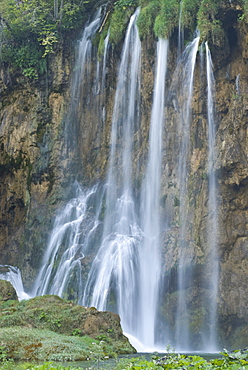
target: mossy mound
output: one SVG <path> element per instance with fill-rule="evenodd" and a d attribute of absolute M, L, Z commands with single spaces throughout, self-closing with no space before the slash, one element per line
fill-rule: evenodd
<path fill-rule="evenodd" d="M 18 300 L 18 298 L 15 290 L 10 282 L 4 280 L 0 280 L 0 301 L 17 300 Z"/>
<path fill-rule="evenodd" d="M 46 360 L 61 361 L 68 360 L 73 361 L 91 359 L 108 356 L 112 357 L 118 354 L 124 354 L 136 352 L 122 332 L 120 324 L 120 319 L 118 315 L 110 312 L 102 312 L 98 311 L 94 308 L 86 308 L 64 300 L 57 296 L 43 296 L 20 302 L 14 301 L 0 302 L 0 331 L 1 345 L 9 358 L 21 360 Z"/>

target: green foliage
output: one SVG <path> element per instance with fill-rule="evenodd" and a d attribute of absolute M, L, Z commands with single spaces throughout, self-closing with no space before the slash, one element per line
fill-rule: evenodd
<path fill-rule="evenodd" d="M 126 9 L 123 8 L 118 6 L 114 11 L 111 18 L 110 25 L 110 36 L 109 40 L 114 44 L 118 44 L 122 39 L 124 35 L 124 31 L 128 22 L 128 15 Z"/>
<path fill-rule="evenodd" d="M 199 28 L 202 40 L 208 40 L 208 39 L 212 40 L 213 44 L 220 46 L 223 40 L 224 36 L 224 31 L 221 22 L 216 17 L 221 5 L 221 1 L 217 0 L 202 0 L 197 16 L 198 22 L 198 28 Z"/>
<path fill-rule="evenodd" d="M 223 352 L 224 358 L 213 359 L 208 361 L 201 357 L 196 355 L 192 356 L 182 354 L 168 353 L 163 357 L 161 358 L 153 356 L 153 360 L 147 360 L 143 358 L 136 358 L 120 360 L 119 364 L 115 368 L 115 370 L 119 370 L 130 369 L 135 370 L 148 369 L 161 370 L 166 369 L 170 370 L 174 369 L 195 370 L 227 369 L 234 370 L 243 370 L 247 368 L 248 362 L 248 351 L 240 351 L 229 353 L 227 351 Z"/>
<path fill-rule="evenodd" d="M 160 12 L 156 18 L 155 20 L 154 27 L 154 32 L 157 37 L 164 38 L 169 38 L 174 30 L 178 25 L 179 15 L 179 1 L 177 0 L 161 0 L 161 8 Z"/>
<path fill-rule="evenodd" d="M 148 5 L 144 6 L 141 10 L 137 20 L 137 24 L 139 31 L 140 37 L 143 38 L 147 36 L 152 34 L 153 30 L 154 20 L 156 17 L 160 9 L 160 5 L 159 0 L 155 0 L 148 3 Z"/>
<path fill-rule="evenodd" d="M 88 309 L 68 301 L 62 299 L 57 296 L 43 296 L 24 301 L 0 302 L 0 344 L 3 348 L 2 357 L 20 360 L 51 360 L 55 361 L 70 360 L 102 359 L 106 356 L 115 357 L 117 353 L 127 353 L 134 352 L 124 335 L 121 339 L 121 329 L 118 321 L 115 320 L 111 314 L 98 312 L 96 309 Z M 94 327 L 92 337 L 85 335 L 85 325 Z M 97 325 L 93 323 L 98 315 Z M 0 350 L 0 361 L 1 359 L 1 348 Z"/>
<path fill-rule="evenodd" d="M 200 356 L 194 355 L 195 356 L 190 356 L 183 354 L 179 354 L 168 352 L 164 357 L 152 356 L 150 360 L 142 357 L 132 358 L 117 359 L 115 364 L 107 364 L 105 365 L 102 359 L 108 357 L 104 355 L 104 342 L 97 343 L 92 343 L 89 353 L 94 352 L 94 360 L 96 364 L 94 367 L 90 367 L 91 369 L 108 368 L 115 370 L 123 370 L 127 369 L 136 370 L 150 369 L 159 370 L 171 370 L 175 369 L 194 370 L 222 370 L 226 369 L 233 370 L 243 370 L 247 369 L 248 363 L 248 350 L 238 350 L 230 353 L 225 350 L 223 352 L 222 357 L 209 360 L 206 360 Z M 9 362 L 0 367 L 0 369 L 5 370 L 67 370 L 79 370 L 79 368 L 71 366 L 64 366 L 56 364 L 52 362 L 46 362 L 41 365 L 33 365 L 30 363 L 18 364 Z"/>
<path fill-rule="evenodd" d="M 125 10 L 126 9 L 129 7 L 136 7 L 138 5 L 138 1 L 136 0 L 117 0 L 114 4 L 116 8 L 121 8 Z"/>
<path fill-rule="evenodd" d="M 181 14 L 182 12 L 182 19 L 181 19 L 183 27 L 189 29 L 190 31 L 194 31 L 196 27 L 196 17 L 199 7 L 200 3 L 199 0 L 183 0 L 181 5 L 182 7 Z"/>
<path fill-rule="evenodd" d="M 10 0 L 0 0 L 1 30 L 1 49 L 0 62 L 11 65 L 14 69 L 18 69 L 26 76 L 30 78 L 35 79 L 46 72 L 46 63 L 41 59 L 54 52 L 55 45 L 62 40 L 68 30 L 74 29 L 81 26 L 86 14 L 86 10 L 97 0 L 86 1 L 78 0 L 24 0 L 20 1 Z M 57 3 L 57 10 L 54 8 Z"/>

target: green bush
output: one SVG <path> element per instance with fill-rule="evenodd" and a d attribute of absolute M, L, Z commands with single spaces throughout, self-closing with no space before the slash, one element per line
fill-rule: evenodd
<path fill-rule="evenodd" d="M 46 63 L 43 59 L 48 55 L 54 52 L 55 46 L 58 42 L 61 42 L 68 32 L 68 30 L 76 29 L 82 26 L 82 22 L 88 18 L 87 12 L 95 4 L 96 0 L 87 1 L 77 0 L 62 0 L 64 1 L 46 0 L 19 1 L 11 0 L 0 0 L 1 32 L 1 47 L 0 62 L 11 66 L 16 70 L 20 70 L 22 74 L 32 79 L 36 79 L 46 72 Z"/>

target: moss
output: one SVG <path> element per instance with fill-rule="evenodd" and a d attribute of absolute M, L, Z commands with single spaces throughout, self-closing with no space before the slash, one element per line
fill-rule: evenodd
<path fill-rule="evenodd" d="M 113 13 L 110 22 L 110 28 L 109 26 L 110 34 L 110 39 L 109 37 L 110 42 L 116 45 L 117 44 L 122 40 L 124 36 L 124 32 L 130 16 L 131 12 L 126 10 L 122 8 L 116 8 Z"/>
<path fill-rule="evenodd" d="M 32 344 L 42 342 L 42 348 L 45 352 L 43 355 L 45 359 L 59 360 L 59 355 L 53 355 L 57 353 L 52 350 L 53 356 L 47 352 L 48 348 L 43 342 L 43 333 L 48 333 L 50 339 L 60 343 L 67 342 L 71 345 L 78 345 L 82 342 L 75 342 L 71 340 L 71 336 L 75 338 L 75 332 L 77 337 L 84 338 L 87 336 L 90 343 L 95 342 L 100 335 L 106 335 L 105 351 L 111 356 L 115 353 L 131 353 L 136 352 L 130 345 L 127 339 L 123 336 L 118 315 L 107 312 L 100 312 L 93 308 L 89 309 L 64 300 L 57 296 L 50 295 L 46 296 L 38 297 L 29 300 L 6 305 L 5 301 L 0 303 L 0 338 L 2 338 L 3 334 L 16 332 L 15 337 L 17 338 L 16 342 L 22 342 L 20 337 L 21 332 L 25 333 L 30 330 L 29 335 L 24 335 L 23 342 L 26 346 L 31 346 L 30 351 L 36 353 L 36 347 Z M 25 348 L 18 350 L 17 359 L 26 359 L 30 358 L 25 353 Z M 61 337 L 53 337 L 51 332 L 57 335 L 61 335 Z M 27 338 L 34 336 L 31 342 Z M 8 341 L 8 349 L 12 345 Z M 11 357 L 15 358 L 14 351 Z M 14 347 L 18 346 L 14 342 Z M 64 352 L 69 353 L 66 349 Z"/>
<path fill-rule="evenodd" d="M 217 19 L 217 14 L 221 7 L 222 3 L 221 1 L 214 0 L 208 1 L 210 0 L 202 0 L 197 16 L 197 26 L 200 31 L 201 39 L 204 40 L 210 40 L 216 45 L 220 46 L 224 38 L 224 32 L 221 21 Z"/>
<path fill-rule="evenodd" d="M 199 0 L 183 0 L 182 3 L 182 23 L 183 27 L 188 29 L 193 32 L 195 30 L 196 26 L 196 16 L 199 9 L 200 4 Z"/>
<path fill-rule="evenodd" d="M 178 0 L 163 0 L 160 12 L 156 18 L 155 20 L 154 27 L 154 32 L 157 37 L 164 38 L 169 38 L 174 30 L 178 25 L 179 17 L 179 4 Z"/>
<path fill-rule="evenodd" d="M 137 20 L 137 25 L 139 30 L 139 34 L 141 38 L 141 39 L 152 34 L 153 30 L 154 20 L 160 9 L 160 6 L 159 1 L 153 1 L 141 9 L 140 13 Z"/>

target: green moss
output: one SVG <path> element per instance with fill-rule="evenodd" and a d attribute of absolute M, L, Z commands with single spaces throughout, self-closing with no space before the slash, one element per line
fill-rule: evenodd
<path fill-rule="evenodd" d="M 224 36 L 224 32 L 221 21 L 217 19 L 217 15 L 222 5 L 222 1 L 212 0 L 202 0 L 197 16 L 197 24 L 200 31 L 201 39 L 204 40 L 211 40 L 214 44 L 219 45 L 222 43 Z"/>
<path fill-rule="evenodd" d="M 183 0 L 182 3 L 182 23 L 183 27 L 188 29 L 193 32 L 195 30 L 196 26 L 196 16 L 199 9 L 200 3 L 200 1 L 198 0 Z"/>
<path fill-rule="evenodd" d="M 105 341 L 101 344 L 102 350 L 110 356 L 115 356 L 115 353 L 131 353 L 134 351 L 127 340 L 122 334 L 118 318 L 116 315 L 106 312 L 105 313 L 99 312 L 95 309 L 89 309 L 64 300 L 57 296 L 50 296 L 48 295 L 31 299 L 27 301 L 16 302 L 10 303 L 0 302 L 0 337 L 6 339 L 5 346 L 8 350 L 8 356 L 15 359 L 28 359 L 65 360 L 69 355 L 71 346 L 75 346 L 75 351 L 71 352 L 72 360 L 86 359 L 83 351 L 87 344 L 88 348 L 94 341 L 95 345 L 100 345 L 100 339 L 104 337 Z M 85 327 L 92 327 L 92 337 L 86 336 L 89 334 Z M 17 348 L 21 342 L 23 348 Z M 10 339 L 13 335 L 15 337 L 14 341 Z M 65 345 L 62 352 L 62 343 L 66 344 Z M 36 346 L 37 343 L 41 343 L 43 345 Z M 93 358 L 88 353 L 87 357 Z M 44 339 L 47 335 L 48 341 Z M 56 346 L 51 344 L 56 342 Z M 82 350 L 79 351 L 80 345 Z"/>
<path fill-rule="evenodd" d="M 178 0 L 162 0 L 162 4 L 160 12 L 156 18 L 155 20 L 154 27 L 154 32 L 157 37 L 164 38 L 169 38 L 174 30 L 178 25 L 179 17 L 179 4 Z"/>
<path fill-rule="evenodd" d="M 137 20 L 137 25 L 139 30 L 139 34 L 141 38 L 141 39 L 152 34 L 153 30 L 154 20 L 160 9 L 160 3 L 158 0 L 156 1 L 152 1 L 147 5 L 142 8 L 141 7 L 140 13 Z"/>
<path fill-rule="evenodd" d="M 109 27 L 110 33 L 110 39 L 109 37 L 110 42 L 116 45 L 117 44 L 122 40 L 124 36 L 124 32 L 129 19 L 130 13 L 130 9 L 128 13 L 127 10 L 117 7 L 114 11 L 111 18 L 110 23 L 110 29 Z"/>

